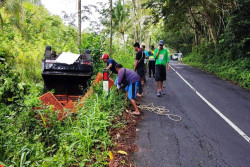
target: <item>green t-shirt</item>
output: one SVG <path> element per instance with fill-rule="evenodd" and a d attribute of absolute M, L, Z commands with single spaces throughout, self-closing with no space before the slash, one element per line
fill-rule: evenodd
<path fill-rule="evenodd" d="M 158 52 L 158 48 L 156 49 L 155 49 L 154 53 L 154 57 L 156 60 L 155 66 L 156 65 L 162 65 L 166 66 L 166 65 L 169 61 L 168 53 L 167 49 L 164 49 L 159 52 L 159 55 L 156 59 L 156 56 Z"/>

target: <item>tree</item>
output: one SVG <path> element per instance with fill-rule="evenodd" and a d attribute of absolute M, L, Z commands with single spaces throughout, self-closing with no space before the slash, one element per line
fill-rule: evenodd
<path fill-rule="evenodd" d="M 112 2 L 112 0 L 110 0 L 110 42 L 109 51 L 109 55 L 112 56 L 112 40 L 113 36 L 112 31 L 113 26 L 112 25 L 112 18 L 113 12 L 112 5 L 113 7 Z"/>
<path fill-rule="evenodd" d="M 79 54 L 81 54 L 81 0 L 78 0 L 78 40 Z"/>
<path fill-rule="evenodd" d="M 3 8 L 6 13 L 10 15 L 10 17 L 16 18 L 11 21 L 15 22 L 16 27 L 21 28 L 19 20 L 21 19 L 21 15 L 23 11 L 22 4 L 22 3 L 26 2 L 30 2 L 34 4 L 39 5 L 41 4 L 41 1 L 39 0 L 1 0 L 0 3 L 0 9 Z M 0 23 L 3 29 L 4 20 L 3 15 L 0 11 Z"/>
<path fill-rule="evenodd" d="M 128 29 L 130 27 L 131 23 L 129 19 L 129 11 L 127 6 L 123 5 L 122 6 L 121 0 L 119 0 L 115 5 L 113 12 L 112 19 L 114 23 L 114 29 L 119 33 L 122 35 L 123 42 L 125 50 L 126 52 L 126 48 L 125 33 L 126 29 Z"/>
<path fill-rule="evenodd" d="M 205 0 L 189 0 L 183 1 L 173 0 L 169 1 L 161 0 L 157 1 L 155 0 L 151 0 L 145 3 L 146 7 L 151 9 L 154 17 L 155 22 L 158 22 L 162 17 L 166 26 L 171 29 L 175 29 L 176 25 L 180 26 L 179 22 L 180 23 L 186 23 L 181 25 L 181 26 L 192 30 L 193 35 L 194 33 L 195 44 L 198 45 L 204 38 L 208 42 L 214 42 L 216 45 L 218 42 L 218 38 L 225 30 L 225 22 L 227 17 L 229 16 L 230 12 L 237 8 L 237 1 L 227 0 L 223 1 L 217 0 L 213 0 L 209 1 Z"/>

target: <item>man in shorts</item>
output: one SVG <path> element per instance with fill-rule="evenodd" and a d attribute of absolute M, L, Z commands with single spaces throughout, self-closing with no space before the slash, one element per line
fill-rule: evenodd
<path fill-rule="evenodd" d="M 129 99 L 135 110 L 135 111 L 131 113 L 135 115 L 140 115 L 140 112 L 135 101 L 137 94 L 137 88 L 139 84 L 140 80 L 140 76 L 135 72 L 129 69 L 123 68 L 121 64 L 117 64 L 116 67 L 116 69 L 118 73 L 119 78 L 118 81 L 118 86 L 126 85 L 125 89 L 128 100 Z"/>
<path fill-rule="evenodd" d="M 138 75 L 139 75 L 141 79 L 139 84 L 138 87 L 139 89 L 138 96 L 142 96 L 143 95 L 142 92 L 142 85 L 144 77 L 144 68 L 145 64 L 144 66 L 145 53 L 142 49 L 141 51 L 140 45 L 137 41 L 134 45 L 134 50 L 137 52 L 136 55 L 134 66 L 134 71 L 136 71 Z"/>
<path fill-rule="evenodd" d="M 165 49 L 163 48 L 164 42 L 165 41 L 161 40 L 159 41 L 159 45 L 157 49 L 155 49 L 154 53 L 154 57 L 156 62 L 155 63 L 155 78 L 157 85 L 157 96 L 160 97 L 161 95 L 165 95 L 165 92 L 163 90 L 163 81 L 167 80 L 166 79 L 166 64 L 169 72 L 170 71 L 169 60 L 168 53 L 167 49 Z"/>
<path fill-rule="evenodd" d="M 154 52 L 155 48 L 152 44 L 151 48 L 151 52 L 149 52 L 149 79 L 151 76 L 151 70 L 153 74 L 153 78 L 155 78 L 155 63 Z"/>
<path fill-rule="evenodd" d="M 146 82 L 146 75 L 147 67 L 148 63 L 149 53 L 146 49 L 145 43 L 142 43 L 141 46 L 142 52 L 143 50 L 145 54 L 144 65 L 144 79 L 143 80 L 145 84 Z"/>

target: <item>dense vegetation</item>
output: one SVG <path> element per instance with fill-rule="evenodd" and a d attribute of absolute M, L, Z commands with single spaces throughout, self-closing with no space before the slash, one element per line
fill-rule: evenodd
<path fill-rule="evenodd" d="M 68 165 L 82 166 L 89 164 L 95 166 L 105 166 L 108 155 L 108 150 L 113 144 L 109 135 L 109 131 L 112 127 L 121 125 L 113 125 L 112 122 L 115 116 L 120 115 L 126 105 L 124 99 L 124 95 L 112 89 L 109 96 L 104 95 L 100 86 L 95 87 L 95 93 L 86 100 L 84 108 L 79 108 L 78 113 L 70 115 L 63 121 L 58 121 L 57 114 L 50 108 L 44 108 L 37 110 L 33 108 L 41 105 L 38 97 L 42 95 L 43 85 L 41 74 L 41 63 L 46 45 L 51 45 L 53 50 L 59 53 L 63 51 L 70 51 L 77 54 L 77 29 L 71 26 L 65 26 L 62 21 L 58 16 L 51 16 L 44 7 L 24 1 L 17 1 L 11 0 L 1 2 L 0 14 L 1 18 L 0 43 L 0 120 L 0 164 L 4 164 L 7 166 L 70 166 Z M 82 50 L 90 49 L 95 67 L 95 74 L 103 68 L 100 58 L 105 46 L 104 41 L 105 37 L 96 33 L 82 32 Z M 41 117 L 44 121 L 37 119 L 37 115 Z"/>
<path fill-rule="evenodd" d="M 221 77 L 235 82 L 236 83 L 245 88 L 250 89 L 250 58 L 249 60 L 250 49 L 249 45 L 250 41 L 250 27 L 249 14 L 250 0 L 235 0 L 237 1 L 227 0 L 223 1 L 219 0 L 210 0 L 212 1 L 200 0 L 176 1 L 177 0 L 163 1 L 158 1 L 150 0 L 145 3 L 147 8 L 152 9 L 153 18 L 153 22 L 161 22 L 157 29 L 155 35 L 158 39 L 163 38 L 167 43 L 169 48 L 171 48 L 176 52 L 182 51 L 185 57 L 183 61 L 188 64 L 204 69 Z"/>
<path fill-rule="evenodd" d="M 250 39 L 249 35 L 250 31 L 250 22 L 248 17 L 250 13 L 249 9 L 250 5 L 250 1 L 240 1 L 238 8 L 233 11 L 227 19 L 226 27 L 223 33 L 224 34 L 220 34 L 218 43 L 203 43 L 193 49 L 193 53 L 184 59 L 184 61 L 190 64 L 204 69 L 208 71 L 216 74 L 221 77 L 235 82 L 241 86 L 245 88 L 250 89 L 250 58 L 249 60 L 250 52 Z"/>
<path fill-rule="evenodd" d="M 114 89 L 112 89 L 108 97 L 103 93 L 101 85 L 95 88 L 95 94 L 91 95 L 85 102 L 84 107 L 81 107 L 76 114 L 72 114 L 62 121 L 58 121 L 57 114 L 51 109 L 47 109 L 33 110 L 34 106 L 39 106 L 39 102 L 37 98 L 39 95 L 38 91 L 34 89 L 31 90 L 31 94 L 23 96 L 19 101 L 18 99 L 12 109 L 10 106 L 1 106 L 0 121 L 1 132 L 0 146 L 0 161 L 7 165 L 14 166 L 68 166 L 70 165 L 83 166 L 87 164 L 91 164 L 95 166 L 101 166 L 106 164 L 108 155 L 108 148 L 113 145 L 108 130 L 122 125 L 112 125 L 112 121 L 115 116 L 119 116 L 126 105 L 124 102 L 124 94 L 120 94 Z M 42 121 L 36 117 L 40 115 L 42 120 L 46 119 L 47 121 Z"/>

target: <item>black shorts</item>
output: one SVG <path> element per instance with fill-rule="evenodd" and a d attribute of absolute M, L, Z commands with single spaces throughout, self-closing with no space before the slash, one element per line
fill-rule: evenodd
<path fill-rule="evenodd" d="M 165 81 L 166 79 L 166 66 L 162 65 L 155 65 L 155 80 L 158 81 Z"/>
<path fill-rule="evenodd" d="M 141 77 L 139 78 L 143 78 L 144 76 L 144 68 L 140 68 L 136 69 L 137 74 Z"/>

